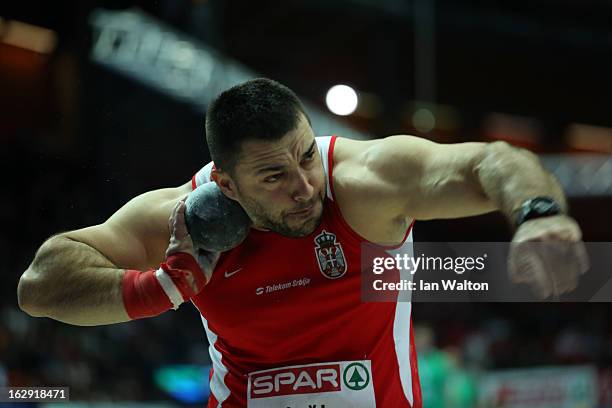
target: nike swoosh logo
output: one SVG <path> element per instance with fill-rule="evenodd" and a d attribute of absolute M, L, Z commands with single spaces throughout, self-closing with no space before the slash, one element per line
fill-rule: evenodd
<path fill-rule="evenodd" d="M 225 271 L 224 275 L 226 278 L 230 277 L 238 272 L 244 268 L 240 268 L 231 272 Z"/>

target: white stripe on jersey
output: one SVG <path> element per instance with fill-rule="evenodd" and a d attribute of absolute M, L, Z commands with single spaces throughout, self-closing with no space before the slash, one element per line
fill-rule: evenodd
<path fill-rule="evenodd" d="M 321 158 L 326 178 L 326 186 L 327 184 L 326 193 L 328 199 L 333 200 L 333 198 L 331 190 L 331 186 L 329 178 L 329 168 L 328 157 L 329 147 L 331 142 L 332 136 L 325 136 L 321 137 L 316 137 L 316 141 L 317 145 Z"/>
<path fill-rule="evenodd" d="M 393 326 L 393 334 L 397 361 L 399 369 L 400 379 L 404 393 L 411 407 L 413 404 L 413 398 L 412 379 L 414 367 L 411 366 L 410 352 L 411 352 L 410 334 L 411 316 L 411 291 L 398 291 L 398 295 Z M 397 253 L 405 254 L 411 258 L 413 255 L 413 246 L 412 229 L 406 240 L 400 248 L 390 251 L 386 251 L 391 256 Z M 400 279 L 404 279 L 412 281 L 413 276 L 409 270 L 404 269 L 400 269 Z"/>
<path fill-rule="evenodd" d="M 228 398 L 231 392 L 227 385 L 223 382 L 228 370 L 222 362 L 222 354 L 216 349 L 215 345 L 218 337 L 216 333 L 209 329 L 207 321 L 201 314 L 201 317 L 209 343 L 209 352 L 213 365 L 213 375 L 210 381 L 210 392 L 218 402 L 220 408 L 223 402 Z"/>
<path fill-rule="evenodd" d="M 199 186 L 203 184 L 207 183 L 211 181 L 211 176 L 212 168 L 214 163 L 211 161 L 198 171 L 195 176 L 196 186 Z"/>

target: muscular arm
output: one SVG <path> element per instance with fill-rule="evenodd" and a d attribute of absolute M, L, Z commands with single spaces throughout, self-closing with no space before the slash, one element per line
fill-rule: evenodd
<path fill-rule="evenodd" d="M 364 192 L 360 200 L 377 200 L 383 202 L 387 211 L 395 216 L 403 216 L 417 219 L 456 218 L 470 216 L 500 210 L 509 217 L 524 201 L 538 195 L 552 196 L 565 207 L 565 198 L 559 185 L 551 175 L 543 169 L 536 156 L 529 151 L 513 147 L 504 142 L 480 143 L 438 144 L 418 137 L 401 135 L 367 142 L 349 141 L 343 143 L 345 147 L 341 154 L 352 159 L 342 160 L 347 167 L 352 167 L 353 176 L 364 187 L 355 189 L 357 196 L 360 190 Z"/>
<path fill-rule="evenodd" d="M 380 236 L 393 238 L 392 242 L 398 242 L 398 231 L 403 231 L 408 220 L 462 217 L 500 210 L 512 221 L 516 211 L 526 200 L 539 196 L 551 196 L 567 211 L 567 205 L 563 191 L 554 177 L 543 168 L 535 155 L 526 150 L 513 147 L 504 142 L 479 143 L 439 144 L 413 136 L 393 136 L 384 139 L 365 142 L 340 140 L 337 163 L 338 171 L 334 168 L 334 183 L 338 177 L 336 192 L 344 214 L 349 214 L 348 221 L 354 226 L 360 226 L 365 233 L 373 225 L 386 223 L 390 232 L 396 225 L 395 234 L 383 232 Z M 579 275 L 588 270 L 588 257 L 581 239 L 582 233 L 576 221 L 564 213 L 530 220 L 521 224 L 514 233 L 508 261 L 510 277 L 514 281 L 532 284 L 536 295 L 542 300 L 551 294 L 560 295 L 576 288 Z M 536 241 L 558 241 L 575 244 L 549 254 L 521 244 Z M 378 217 L 378 222 L 372 222 L 373 215 Z"/>
<path fill-rule="evenodd" d="M 133 199 L 102 224 L 53 236 L 42 245 L 31 264 L 19 280 L 18 295 L 20 307 L 31 315 L 48 317 L 75 325 L 102 325 L 130 320 L 125 310 L 122 297 L 122 279 L 126 269 L 145 269 L 156 266 L 162 261 L 169 241 L 168 219 L 177 200 L 190 192 L 189 183 L 177 188 L 163 189 L 146 193 Z"/>

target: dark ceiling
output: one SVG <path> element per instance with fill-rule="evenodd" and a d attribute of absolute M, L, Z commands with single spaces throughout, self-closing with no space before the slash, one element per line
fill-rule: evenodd
<path fill-rule="evenodd" d="M 385 115 L 357 124 L 378 132 L 391 132 L 403 126 L 405 105 L 415 99 L 415 52 L 414 41 L 415 21 L 434 28 L 435 41 L 429 49 L 436 68 L 427 73 L 427 79 L 435 84 L 435 101 L 455 107 L 462 113 L 465 130 L 477 129 L 484 114 L 493 111 L 538 117 L 553 137 L 570 122 L 612 126 L 612 105 L 610 101 L 612 62 L 612 2 L 600 0 L 574 1 L 473 1 L 439 0 L 435 2 L 433 23 L 429 24 L 425 13 L 415 11 L 434 3 L 426 0 L 406 1 L 395 0 L 277 1 L 268 0 L 255 2 L 239 0 L 211 1 L 162 0 L 158 1 L 69 1 L 61 4 L 42 1 L 23 1 L 4 6 L 0 14 L 49 27 L 57 31 L 64 45 L 86 48 L 89 35 L 86 19 L 90 10 L 99 7 L 118 9 L 137 6 L 181 30 L 214 46 L 260 73 L 281 80 L 315 103 L 320 103 L 325 89 L 338 82 L 348 83 L 378 96 L 383 103 Z"/>

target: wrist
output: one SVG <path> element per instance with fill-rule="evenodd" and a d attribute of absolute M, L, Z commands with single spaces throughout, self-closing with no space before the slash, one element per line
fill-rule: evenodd
<path fill-rule="evenodd" d="M 173 304 L 169 297 L 164 290 L 156 275 L 156 270 L 141 271 L 135 270 L 126 270 L 123 277 L 122 286 L 122 295 L 125 309 L 130 319 L 135 319 L 156 316 L 172 308 Z"/>
<path fill-rule="evenodd" d="M 129 318 L 134 319 L 156 316 L 172 308 L 176 310 L 180 305 L 194 296 L 208 283 L 206 277 L 195 259 L 189 253 L 176 253 L 169 256 L 159 269 L 146 271 L 126 270 L 123 279 L 122 294 L 125 308 Z"/>
<path fill-rule="evenodd" d="M 191 254 L 184 252 L 178 252 L 172 254 L 167 257 L 166 261 L 161 264 L 160 268 L 157 272 L 162 285 L 167 284 L 164 288 L 175 297 L 179 296 L 175 293 L 178 291 L 184 302 L 197 294 L 207 284 L 207 277 L 195 258 Z"/>
<path fill-rule="evenodd" d="M 548 196 L 538 196 L 526 200 L 517 208 L 512 212 L 510 217 L 515 226 L 518 227 L 525 222 L 532 219 L 562 214 L 563 210 L 559 202 L 553 198 Z"/>

